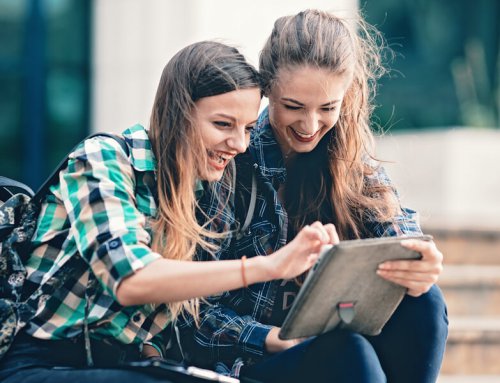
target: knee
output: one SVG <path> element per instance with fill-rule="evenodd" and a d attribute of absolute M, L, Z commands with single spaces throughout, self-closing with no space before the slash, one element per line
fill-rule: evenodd
<path fill-rule="evenodd" d="M 366 338 L 359 334 L 348 331 L 337 330 L 322 336 L 325 343 L 328 343 L 329 350 L 322 355 L 328 355 L 328 359 L 322 362 L 331 366 L 335 365 L 342 366 L 339 372 L 332 375 L 335 377 L 334 381 L 365 382 L 365 381 L 374 382 L 386 382 L 386 378 L 378 356 L 374 348 Z M 343 379 L 343 374 L 346 374 L 346 380 Z"/>
<path fill-rule="evenodd" d="M 434 285 L 427 293 L 417 297 L 406 296 L 401 304 L 403 311 L 403 315 L 407 316 L 411 320 L 413 330 L 419 330 L 416 335 L 440 339 L 446 339 L 448 332 L 448 321 L 446 304 L 442 293 L 438 286 Z"/>

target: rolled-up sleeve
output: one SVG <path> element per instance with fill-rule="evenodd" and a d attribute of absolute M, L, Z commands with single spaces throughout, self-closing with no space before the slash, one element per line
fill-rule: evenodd
<path fill-rule="evenodd" d="M 145 228 L 146 218 L 137 208 L 135 194 L 135 178 L 133 169 L 126 154 L 117 142 L 110 138 L 95 137 L 86 141 L 70 155 L 67 168 L 60 173 L 61 194 L 71 225 L 71 234 L 74 238 L 78 251 L 88 263 L 93 273 L 106 290 L 116 298 L 116 290 L 122 279 L 161 257 L 150 249 L 151 237 Z"/>
<path fill-rule="evenodd" d="M 404 236 L 421 235 L 422 231 L 420 226 L 418 213 L 414 210 L 406 207 L 402 207 L 400 200 L 399 193 L 386 172 L 383 166 L 377 166 L 374 170 L 373 174 L 366 178 L 365 182 L 371 186 L 380 186 L 389 187 L 393 191 L 395 199 L 399 206 L 399 213 L 393 217 L 390 221 L 382 222 L 373 219 L 373 215 L 368 212 L 365 224 L 374 237 L 391 237 Z"/>
<path fill-rule="evenodd" d="M 181 333 L 184 335 L 183 340 L 190 356 L 191 361 L 208 367 L 214 363 L 220 361 L 231 364 L 237 356 L 242 357 L 246 360 L 262 356 L 265 352 L 265 340 L 272 326 L 257 322 L 249 315 L 241 316 L 231 309 L 219 304 L 205 305 L 200 316 L 202 320 L 198 327 L 190 320 L 180 320 Z"/>

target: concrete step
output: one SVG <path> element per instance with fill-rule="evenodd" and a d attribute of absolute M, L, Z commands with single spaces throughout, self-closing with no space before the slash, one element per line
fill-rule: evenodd
<path fill-rule="evenodd" d="M 444 253 L 445 264 L 475 264 L 488 265 L 493 264 L 500 265 L 500 231 L 470 230 L 453 230 L 424 228 L 425 233 L 433 235 L 438 248 Z"/>
<path fill-rule="evenodd" d="M 441 373 L 444 375 L 454 375 L 458 374 L 473 375 L 500 375 L 500 316 L 482 317 L 464 316 L 450 317 L 449 335 Z"/>
<path fill-rule="evenodd" d="M 500 375 L 440 375 L 436 383 L 500 383 Z"/>
<path fill-rule="evenodd" d="M 450 316 L 478 316 L 482 315 L 491 316 L 500 316 L 500 265 L 445 265 L 442 275 L 440 277 L 438 284 L 442 290 L 446 300 L 448 308 L 448 312 Z"/>

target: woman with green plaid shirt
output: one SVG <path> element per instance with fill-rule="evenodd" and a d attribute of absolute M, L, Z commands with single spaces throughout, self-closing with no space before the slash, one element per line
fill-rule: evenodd
<path fill-rule="evenodd" d="M 0 363 L 0 382 L 70 381 L 74 382 L 159 382 L 155 377 L 121 369 L 118 364 L 139 358 L 142 345 L 167 327 L 183 311 L 197 317 L 200 297 L 264 281 L 293 278 L 311 267 L 321 246 L 338 240 L 333 226 L 315 223 L 302 230 L 294 241 L 271 256 L 220 262 L 190 262 L 195 252 L 201 250 L 215 255 L 224 244 L 228 229 L 234 221 L 226 206 L 231 196 L 231 178 L 224 172 L 236 154 L 246 151 L 250 131 L 256 122 L 261 96 L 259 76 L 236 49 L 214 42 L 200 42 L 182 49 L 165 67 L 158 88 L 148 131 L 137 125 L 123 133 L 124 147 L 112 138 L 96 137 L 86 140 L 70 154 L 67 167 L 59 173 L 59 182 L 51 187 L 44 201 L 33 241 L 33 251 L 27 263 L 28 281 L 37 287 L 60 269 L 72 274 L 52 296 L 43 296 L 36 315 L 25 327 Z M 69 258 L 74 269 L 67 267 Z"/>

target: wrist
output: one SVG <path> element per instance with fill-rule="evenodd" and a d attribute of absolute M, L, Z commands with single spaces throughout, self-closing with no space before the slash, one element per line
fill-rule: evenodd
<path fill-rule="evenodd" d="M 251 258 L 250 258 L 245 261 L 245 271 L 246 279 L 249 284 L 264 282 L 276 279 L 275 272 L 275 268 L 272 261 L 272 257 L 268 256 L 256 256 Z"/>

